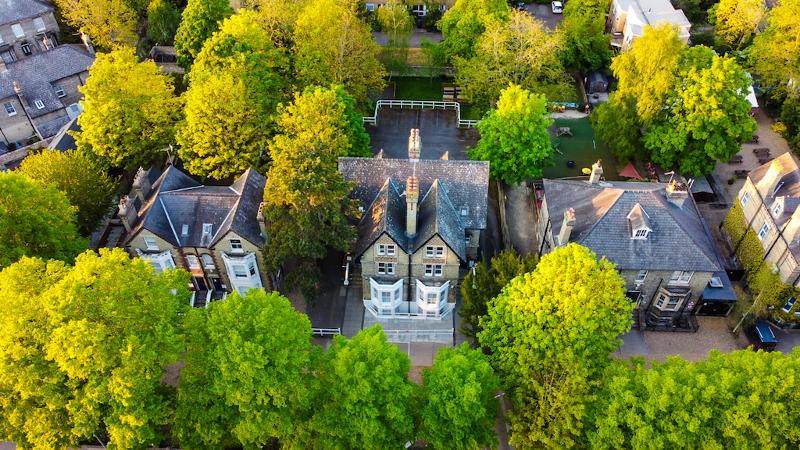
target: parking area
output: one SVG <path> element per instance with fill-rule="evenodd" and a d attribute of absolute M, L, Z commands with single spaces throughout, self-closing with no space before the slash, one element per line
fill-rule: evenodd
<path fill-rule="evenodd" d="M 526 4 L 524 10 L 542 22 L 548 27 L 554 30 L 563 19 L 563 14 L 554 14 L 551 9 L 551 5 L 549 2 L 546 4 L 535 4 L 537 3 Z"/>
<path fill-rule="evenodd" d="M 466 148 L 476 146 L 478 135 L 478 131 L 473 129 L 457 128 L 456 112 L 451 110 L 391 109 L 385 108 L 379 111 L 376 126 L 369 125 L 365 126 L 371 138 L 371 148 L 374 154 L 382 150 L 385 158 L 408 158 L 408 138 L 411 127 L 420 129 L 421 159 L 439 159 L 445 156 L 449 159 L 468 159 Z"/>

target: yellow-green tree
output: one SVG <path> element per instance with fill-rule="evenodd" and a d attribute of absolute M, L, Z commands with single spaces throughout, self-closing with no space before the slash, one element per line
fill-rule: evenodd
<path fill-rule="evenodd" d="M 71 204 L 77 208 L 76 221 L 80 231 L 83 235 L 87 236 L 93 232 L 99 221 L 108 211 L 111 205 L 111 200 L 116 188 L 115 180 L 109 177 L 105 171 L 97 167 L 84 153 L 73 150 L 64 152 L 55 150 L 46 150 L 39 153 L 28 155 L 19 168 L 18 172 L 42 184 L 52 184 L 65 194 Z"/>
<path fill-rule="evenodd" d="M 95 45 L 105 49 L 110 49 L 120 45 L 127 46 L 134 46 L 137 40 L 136 29 L 138 20 L 137 11 L 131 7 L 129 2 L 125 0 L 56 0 L 56 4 L 68 23 L 89 36 Z"/>
<path fill-rule="evenodd" d="M 510 9 L 506 0 L 457 0 L 453 6 L 448 9 L 438 24 L 439 28 L 442 32 L 444 39 L 440 45 L 445 59 L 449 62 L 455 57 L 470 58 L 475 55 L 475 47 L 479 39 L 484 32 L 500 23 L 508 21 L 510 14 Z"/>
<path fill-rule="evenodd" d="M 625 283 L 609 261 L 602 259 L 586 248 L 573 243 L 556 249 L 542 258 L 534 271 L 517 277 L 489 304 L 488 317 L 481 321 L 482 331 L 478 333 L 478 341 L 490 351 L 490 361 L 500 377 L 514 411 L 510 414 L 511 442 L 516 448 L 572 448 L 578 446 L 582 437 L 587 404 L 604 368 L 610 363 L 610 356 L 622 341 L 618 337 L 630 329 L 633 305 L 625 295 Z"/>
<path fill-rule="evenodd" d="M 116 448 L 141 448 L 157 445 L 163 437 L 162 430 L 171 416 L 169 400 L 161 384 L 164 367 L 177 361 L 182 348 L 177 329 L 181 304 L 188 304 L 188 274 L 179 270 L 156 275 L 153 267 L 140 258 L 131 259 L 123 249 L 101 250 L 100 255 L 88 251 L 79 256 L 73 268 L 56 261 L 46 262 L 37 258 L 25 258 L 0 272 L 0 428 L 2 438 L 13 440 L 20 448 L 77 448 L 82 440 L 94 439 L 93 434 L 107 437 L 109 446 Z"/>
<path fill-rule="evenodd" d="M 336 0 L 314 0 L 307 5 L 297 20 L 294 36 L 295 67 L 296 77 L 302 85 L 328 86 L 334 84 L 340 84 L 362 105 L 369 101 L 368 94 L 384 88 L 386 71 L 377 58 L 379 49 L 373 39 L 368 25 L 357 16 L 353 9 Z"/>
<path fill-rule="evenodd" d="M 181 16 L 181 21 L 176 32 L 174 42 L 178 63 L 187 70 L 191 67 L 195 59 L 203 48 L 205 42 L 219 29 L 220 23 L 233 12 L 228 0 L 189 0 Z"/>
<path fill-rule="evenodd" d="M 407 62 L 409 41 L 414 27 L 414 22 L 409 12 L 407 5 L 401 0 L 391 0 L 386 4 L 381 6 L 376 12 L 377 19 L 382 31 L 386 32 L 388 37 L 388 41 L 382 52 L 383 58 L 385 63 L 390 70 L 403 72 L 407 66 Z"/>
<path fill-rule="evenodd" d="M 185 96 L 186 102 L 185 119 L 180 125 L 177 138 L 180 145 L 179 154 L 188 170 L 194 174 L 219 179 L 236 175 L 253 166 L 260 167 L 268 161 L 267 146 L 273 132 L 277 105 L 286 98 L 288 89 L 288 58 L 283 50 L 276 48 L 255 11 L 242 11 L 223 22 L 219 31 L 207 41 L 197 58 L 190 74 L 190 86 Z"/>
<path fill-rule="evenodd" d="M 174 128 L 181 115 L 181 100 L 174 95 L 172 80 L 161 72 L 153 61 L 138 61 L 133 48 L 126 48 L 99 55 L 89 70 L 90 75 L 85 85 L 79 88 L 84 96 L 84 110 L 77 120 L 82 130 L 76 137 L 78 148 L 90 154 L 94 154 L 109 166 L 131 168 L 142 165 L 146 166 L 155 160 L 162 159 L 166 148 L 174 141 Z"/>
<path fill-rule="evenodd" d="M 800 97 L 800 19 L 800 0 L 783 0 L 768 13 L 768 27 L 754 39 L 754 44 L 750 53 L 754 71 L 763 79 L 766 85 L 775 88 L 777 97 Z"/>
<path fill-rule="evenodd" d="M 38 183 L 21 174 L 0 172 L 0 248 L 0 268 L 8 266 L 23 256 L 34 256 L 69 261 L 86 248 L 87 242 L 79 236 L 76 224 L 76 208 L 70 205 L 68 198 L 54 186 Z"/>
<path fill-rule="evenodd" d="M 756 34 L 758 27 L 763 20 L 766 13 L 766 6 L 763 0 L 722 0 L 709 11 L 709 19 L 714 25 L 714 32 L 719 39 L 732 49 L 740 49 L 748 45 L 752 37 Z"/>

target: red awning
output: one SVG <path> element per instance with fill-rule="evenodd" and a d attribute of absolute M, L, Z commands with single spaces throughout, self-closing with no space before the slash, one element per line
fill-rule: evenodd
<path fill-rule="evenodd" d="M 630 161 L 619 173 L 620 176 L 628 178 L 637 179 L 643 179 Z"/>

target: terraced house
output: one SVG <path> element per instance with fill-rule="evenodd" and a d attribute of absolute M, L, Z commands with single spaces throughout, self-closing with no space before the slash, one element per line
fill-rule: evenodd
<path fill-rule="evenodd" d="M 151 263 L 158 272 L 180 266 L 192 274 L 191 286 L 195 291 L 195 306 L 201 306 L 211 299 L 222 298 L 228 292 L 235 291 L 243 293 L 252 288 L 261 288 L 269 284 L 262 262 L 262 248 L 265 243 L 264 223 L 260 212 L 266 178 L 251 168 L 228 186 L 205 186 L 170 165 L 162 174 L 155 169 L 140 170 L 136 177 L 131 195 L 121 198 L 118 216 L 125 233 L 118 240 L 130 253 Z"/>
<path fill-rule="evenodd" d="M 365 307 L 368 313 L 377 318 L 440 319 L 448 317 L 454 308 L 458 284 L 470 261 L 477 257 L 481 232 L 486 226 L 489 167 L 488 162 L 441 160 L 419 160 L 419 140 L 412 131 L 409 159 L 367 158 L 339 158 L 339 168 L 345 179 L 356 183 L 352 195 L 359 203 L 363 216 L 357 225 L 358 237 L 352 252 L 361 274 Z"/>
<path fill-rule="evenodd" d="M 707 288 L 712 285 L 730 283 L 722 268 L 721 262 L 707 228 L 699 213 L 686 185 L 674 181 L 670 184 L 635 182 L 613 182 L 601 181 L 602 163 L 594 163 L 589 181 L 571 180 L 544 180 L 544 198 L 537 214 L 537 236 L 540 253 L 546 253 L 557 247 L 576 242 L 614 263 L 627 285 L 628 295 L 637 305 L 633 324 L 646 328 L 694 328 L 692 314 Z"/>

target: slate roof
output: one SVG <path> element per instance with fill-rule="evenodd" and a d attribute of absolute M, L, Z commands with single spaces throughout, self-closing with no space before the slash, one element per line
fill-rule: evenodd
<path fill-rule="evenodd" d="M 408 160 L 380 158 L 339 158 L 339 169 L 345 179 L 356 183 L 351 196 L 359 201 L 364 209 L 364 214 L 358 225 L 358 239 L 353 250 L 357 257 L 369 248 L 381 234 L 386 233 L 407 253 L 413 253 L 435 235 L 439 235 L 462 260 L 466 260 L 465 229 L 484 229 L 486 225 L 489 167 L 487 162 L 444 160 L 420 160 L 415 164 Z M 417 235 L 412 239 L 406 239 L 406 200 L 403 195 L 407 178 L 414 174 L 419 178 L 420 197 L 417 221 Z"/>
<path fill-rule="evenodd" d="M 775 217 L 770 210 L 770 215 L 779 229 L 783 229 L 784 226 L 789 220 L 800 205 L 800 165 L 795 155 L 791 152 L 786 152 L 771 161 L 756 168 L 749 173 L 749 177 L 753 185 L 757 185 L 764 177 L 767 173 L 771 165 L 776 161 L 780 164 L 782 170 L 781 175 L 777 189 L 766 198 L 764 198 L 765 207 L 771 210 L 776 200 L 782 201 L 783 205 L 780 215 Z M 789 247 L 795 257 L 800 258 L 800 243 L 796 240 L 789 243 Z"/>
<path fill-rule="evenodd" d="M 80 132 L 81 129 L 77 122 L 77 118 L 71 120 L 64 126 L 58 132 L 49 143 L 48 148 L 62 151 L 73 150 L 77 148 L 75 138 L 68 132 Z"/>
<path fill-rule="evenodd" d="M 553 236 L 558 236 L 562 225 L 564 212 L 569 207 L 575 209 L 576 222 L 570 237 L 570 242 L 577 242 L 616 264 L 619 269 L 636 270 L 695 271 L 714 272 L 722 269 L 707 227 L 701 218 L 691 197 L 687 198 L 680 207 L 666 199 L 665 184 L 636 182 L 613 182 L 591 185 L 584 181 L 545 179 L 544 186 L 547 207 Z M 628 216 L 637 204 L 648 214 L 648 225 L 652 230 L 647 239 L 630 239 L 630 225 Z"/>
<path fill-rule="evenodd" d="M 53 12 L 53 7 L 39 0 L 0 0 L 0 25 L 14 22 L 18 22 L 25 19 L 34 18 L 41 15 Z"/>
<path fill-rule="evenodd" d="M 142 229 L 146 229 L 177 247 L 211 247 L 230 230 L 256 245 L 261 246 L 266 242 L 260 231 L 257 218 L 258 208 L 262 200 L 266 178 L 255 170 L 249 169 L 230 186 L 204 186 L 173 166 L 170 166 L 155 182 L 145 204 L 140 207 L 137 220 L 129 236 L 128 241 Z M 203 224 L 212 224 L 211 236 L 203 236 Z M 182 234 L 184 224 L 188 226 L 188 233 Z"/>
<path fill-rule="evenodd" d="M 49 50 L 35 54 L 6 65 L 6 71 L 0 73 L 0 100 L 16 95 L 13 86 L 14 79 L 20 84 L 21 94 L 28 102 L 28 111 L 32 119 L 66 107 L 56 94 L 53 84 L 61 79 L 87 71 L 94 61 L 94 57 L 88 54 L 82 46 L 72 45 L 61 45 Z M 34 105 L 37 99 L 44 103 L 44 109 L 39 109 Z"/>

